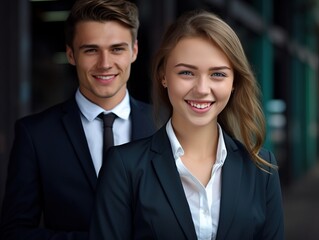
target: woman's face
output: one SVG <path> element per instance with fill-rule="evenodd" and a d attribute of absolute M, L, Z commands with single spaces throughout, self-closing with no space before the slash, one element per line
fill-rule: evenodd
<path fill-rule="evenodd" d="M 230 62 L 224 53 L 212 42 L 206 39 L 199 37 L 181 39 L 168 57 L 166 66 L 164 79 L 162 81 L 163 85 L 167 87 L 169 98 L 173 108 L 172 119 L 175 126 L 203 126 L 217 123 L 217 117 L 227 104 L 231 95 L 233 87 L 234 73 Z"/>

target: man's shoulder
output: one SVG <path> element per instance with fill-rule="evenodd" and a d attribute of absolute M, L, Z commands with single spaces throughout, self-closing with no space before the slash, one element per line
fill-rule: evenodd
<path fill-rule="evenodd" d="M 130 97 L 130 101 L 131 107 L 135 107 L 139 109 L 143 109 L 152 110 L 152 106 L 151 104 L 137 99 L 131 96 Z"/>
<path fill-rule="evenodd" d="M 38 112 L 33 113 L 29 115 L 22 117 L 17 120 L 17 122 L 22 122 L 26 124 L 30 124 L 32 123 L 36 124 L 47 121 L 56 119 L 63 115 L 68 109 L 76 109 L 77 107 L 76 102 L 74 98 L 69 99 L 51 106 Z"/>

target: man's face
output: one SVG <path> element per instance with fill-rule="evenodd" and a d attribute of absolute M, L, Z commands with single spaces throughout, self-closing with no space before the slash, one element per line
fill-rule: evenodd
<path fill-rule="evenodd" d="M 69 63 L 76 67 L 79 80 L 79 88 L 81 92 L 86 98 L 105 109 L 112 109 L 124 98 L 127 84 L 130 74 L 131 65 L 136 59 L 138 51 L 137 41 L 132 46 L 132 38 L 130 30 L 124 27 L 118 23 L 113 21 L 102 22 L 90 21 L 82 21 L 77 24 L 72 48 L 68 45 L 66 50 Z"/>

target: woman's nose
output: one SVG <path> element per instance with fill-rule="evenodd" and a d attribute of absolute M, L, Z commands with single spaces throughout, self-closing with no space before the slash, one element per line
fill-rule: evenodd
<path fill-rule="evenodd" d="M 202 94 L 206 94 L 210 93 L 211 89 L 211 87 L 209 83 L 209 79 L 205 76 L 201 76 L 197 79 L 196 83 L 195 88 L 197 92 Z"/>

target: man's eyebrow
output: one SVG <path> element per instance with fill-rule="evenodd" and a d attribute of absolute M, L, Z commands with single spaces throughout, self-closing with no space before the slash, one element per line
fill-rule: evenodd
<path fill-rule="evenodd" d="M 95 44 L 84 44 L 80 46 L 79 49 L 85 49 L 92 48 L 96 49 L 100 47 L 99 46 Z M 129 45 L 129 44 L 125 42 L 120 42 L 122 43 L 116 43 L 109 46 L 109 48 L 124 47 L 130 46 Z"/>
<path fill-rule="evenodd" d="M 92 44 L 84 44 L 80 46 L 79 49 L 96 48 L 98 48 L 98 45 Z"/>
<path fill-rule="evenodd" d="M 110 47 L 112 48 L 117 47 L 124 47 L 129 46 L 129 44 L 125 42 L 121 42 L 121 43 L 112 44 Z"/>

